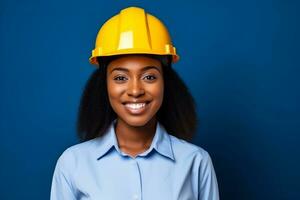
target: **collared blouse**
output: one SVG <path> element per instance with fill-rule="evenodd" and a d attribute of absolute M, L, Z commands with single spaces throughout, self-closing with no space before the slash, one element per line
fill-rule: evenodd
<path fill-rule="evenodd" d="M 211 159 L 208 153 L 200 147 L 171 135 L 167 133 L 165 129 L 161 123 L 157 122 L 156 130 L 150 148 L 134 157 L 131 156 L 121 151 L 118 145 L 114 127 L 116 120 L 114 120 L 104 135 L 96 138 L 70 147 L 65 150 L 58 159 L 55 168 L 52 181 L 50 200 L 219 200 L 219 194 L 217 180 Z"/>

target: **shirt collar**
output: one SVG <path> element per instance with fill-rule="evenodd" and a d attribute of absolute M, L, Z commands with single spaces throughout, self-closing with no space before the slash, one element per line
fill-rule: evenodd
<path fill-rule="evenodd" d="M 138 155 L 141 156 L 145 156 L 149 153 L 154 149 L 159 153 L 164 156 L 165 156 L 173 160 L 175 160 L 173 152 L 171 143 L 171 139 L 169 135 L 161 123 L 157 122 L 157 124 L 155 134 L 150 147 L 149 149 Z M 119 148 L 115 132 L 115 128 L 114 126 L 116 122 L 116 118 L 110 125 L 106 132 L 103 136 L 96 138 L 96 148 L 94 151 L 96 155 L 97 160 L 98 160 L 105 156 L 108 151 L 113 147 L 122 155 L 126 155 Z"/>

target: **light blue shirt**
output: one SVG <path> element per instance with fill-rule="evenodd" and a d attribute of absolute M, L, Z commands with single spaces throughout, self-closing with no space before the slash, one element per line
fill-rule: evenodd
<path fill-rule="evenodd" d="M 130 156 L 119 149 L 114 127 L 115 120 L 110 126 L 105 135 L 70 147 L 64 151 L 57 161 L 53 176 L 51 190 L 51 200 L 159 200 L 219 200 L 219 194 L 217 181 L 212 162 L 208 153 L 202 148 L 168 134 L 162 124 L 157 123 L 155 135 L 152 141 L 150 148 L 134 157 Z"/>

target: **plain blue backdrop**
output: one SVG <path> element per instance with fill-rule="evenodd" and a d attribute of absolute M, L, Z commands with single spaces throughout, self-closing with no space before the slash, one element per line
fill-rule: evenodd
<path fill-rule="evenodd" d="M 173 66 L 188 86 L 197 102 L 197 111 L 201 121 L 194 143 L 206 149 L 211 155 L 218 178 L 221 199 L 227 200 L 278 199 L 300 199 L 299 146 L 300 133 L 299 34 L 299 1 L 283 1 L 256 0 L 240 1 L 236 0 L 166 1 L 69 1 L 55 0 L 51 1 L 31 0 L 26 1 L 0 0 L 0 7 L 0 131 L 1 135 L 0 150 L 1 159 L 0 172 L 1 199 L 27 199 L 34 200 L 49 199 L 52 175 L 57 158 L 68 147 L 77 143 L 75 127 L 78 105 L 86 81 L 95 69 L 88 61 L 99 27 L 109 18 L 127 6 L 140 6 L 161 19 L 169 29 L 173 40 L 182 59 Z"/>

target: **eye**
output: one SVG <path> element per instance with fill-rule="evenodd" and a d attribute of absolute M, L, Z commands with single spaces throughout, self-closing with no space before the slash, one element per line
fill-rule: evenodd
<path fill-rule="evenodd" d="M 122 76 L 118 76 L 116 77 L 112 80 L 121 81 L 125 81 L 126 79 L 126 77 Z"/>
<path fill-rule="evenodd" d="M 151 75 L 147 75 L 143 78 L 146 78 L 148 80 L 155 80 L 157 78 L 155 76 Z"/>

